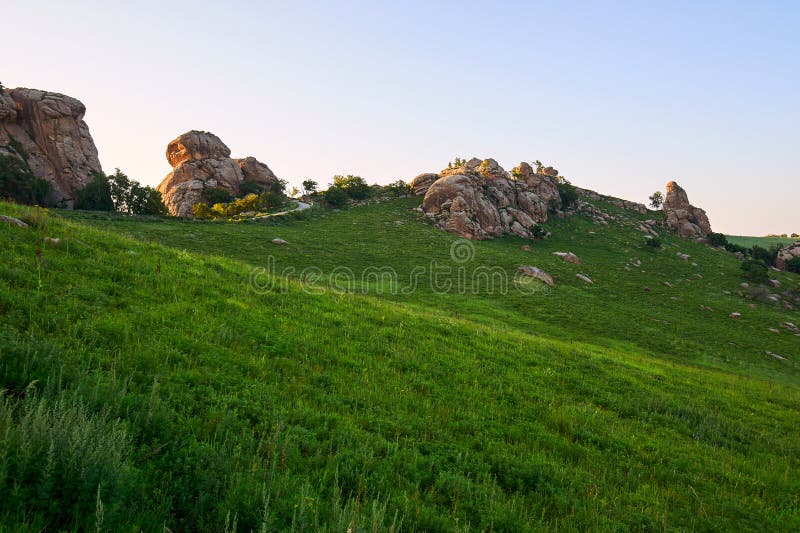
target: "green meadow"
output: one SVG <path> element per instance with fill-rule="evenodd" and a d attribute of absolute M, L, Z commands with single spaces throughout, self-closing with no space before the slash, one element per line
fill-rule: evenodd
<path fill-rule="evenodd" d="M 432 226 L 418 210 L 419 199 L 402 199 L 338 211 L 318 208 L 258 222 L 190 221 L 36 209 L 0 202 L 0 213 L 28 221 L 30 228 L 0 227 L 0 531 L 620 531 L 639 530 L 792 531 L 800 528 L 800 338 L 781 324 L 800 323 L 800 312 L 752 294 L 742 284 L 740 263 L 732 254 L 665 234 L 660 250 L 647 246 L 636 220 L 663 216 L 630 214 L 602 202 L 598 206 L 620 219 L 605 227 L 580 216 L 548 221 L 549 239 L 531 242 L 512 237 L 480 242 L 463 241 Z M 552 288 L 517 275 L 520 265 L 538 266 L 554 276 Z M 800 276 L 773 271 L 782 292 L 800 291 Z M 561 261 L 555 251 L 572 251 L 584 261 L 579 266 Z"/>
<path fill-rule="evenodd" d="M 726 236 L 729 242 L 746 248 L 750 248 L 754 246 L 759 246 L 768 249 L 774 246 L 783 246 L 800 240 L 800 238 L 767 237 L 733 236 Z"/>

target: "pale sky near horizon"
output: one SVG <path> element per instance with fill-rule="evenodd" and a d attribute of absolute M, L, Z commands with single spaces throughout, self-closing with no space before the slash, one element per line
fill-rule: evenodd
<path fill-rule="evenodd" d="M 454 157 L 494 157 L 508 170 L 520 162 L 539 159 L 556 167 L 576 185 L 640 202 L 674 178 L 686 189 L 693 204 L 706 208 L 715 231 L 754 235 L 800 232 L 800 2 L 769 2 L 270 2 L 102 2 L 45 0 L 37 2 L 9 2 L 3 9 L 4 52 L 0 57 L 0 82 L 9 87 L 33 87 L 72 95 L 87 105 L 86 118 L 107 173 L 118 167 L 140 182 L 156 186 L 171 169 L 164 154 L 168 141 L 190 129 L 213 131 L 231 148 L 234 157 L 255 156 L 292 185 L 310 177 L 326 185 L 334 174 L 359 174 L 370 182 L 384 183 L 442 169 Z"/>

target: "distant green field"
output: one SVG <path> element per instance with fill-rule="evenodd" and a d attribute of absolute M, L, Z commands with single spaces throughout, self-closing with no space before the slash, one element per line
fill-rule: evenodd
<path fill-rule="evenodd" d="M 775 245 L 781 245 L 790 244 L 797 241 L 800 241 L 800 238 L 763 237 L 740 236 L 726 235 L 729 242 L 748 248 L 757 245 L 768 249 Z"/>
<path fill-rule="evenodd" d="M 0 227 L 0 531 L 576 531 L 597 530 L 800 531 L 800 339 L 781 324 L 800 321 L 800 312 L 765 299 L 746 300 L 738 262 L 731 254 L 666 234 L 658 251 L 646 246 L 637 216 L 600 201 L 599 206 L 620 219 L 608 226 L 596 226 L 585 216 L 551 220 L 552 239 L 530 243 L 514 237 L 468 243 L 435 228 L 417 210 L 416 198 L 336 211 L 314 208 L 281 220 L 236 223 L 151 219 L 39 210 L 0 203 L 0 213 L 26 219 L 32 228 Z M 519 265 L 537 265 L 555 276 L 552 289 L 515 276 Z M 775 272 L 784 292 L 800 291 L 800 276 Z M 572 251 L 583 259 L 581 266 L 563 262 L 553 251 Z M 56 247 L 43 243 L 46 236 L 62 239 Z M 575 278 L 576 272 L 590 276 L 592 285 Z"/>

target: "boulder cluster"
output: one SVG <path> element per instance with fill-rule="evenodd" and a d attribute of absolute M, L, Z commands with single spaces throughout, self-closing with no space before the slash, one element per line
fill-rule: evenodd
<path fill-rule="evenodd" d="M 35 177 L 47 181 L 50 185 L 46 203 L 57 207 L 72 208 L 76 194 L 98 173 L 102 172 L 97 150 L 86 123 L 83 119 L 87 108 L 77 99 L 62 94 L 32 89 L 18 88 L 14 89 L 0 89 L 0 155 L 17 157 L 25 162 Z"/>
<path fill-rule="evenodd" d="M 663 204 L 663 208 L 667 218 L 667 223 L 669 227 L 675 229 L 681 236 L 691 238 L 702 238 L 713 232 L 712 231 L 709 220 L 705 211 L 690 204 L 686 191 L 675 182 L 672 181 L 667 184 L 667 194 Z"/>
<path fill-rule="evenodd" d="M 535 172 L 529 164 L 523 162 L 508 173 L 493 159 L 474 159 L 452 165 L 437 174 L 429 173 L 418 175 L 410 184 L 417 195 L 424 196 L 422 210 L 439 228 L 468 239 L 485 239 L 510 234 L 531 239 L 541 234 L 536 225 L 547 221 L 548 211 L 560 209 L 561 205 L 557 179 L 558 172 L 550 167 L 541 173 Z"/>
<path fill-rule="evenodd" d="M 787 270 L 787 262 L 791 261 L 794 258 L 800 257 L 800 241 L 797 241 L 792 244 L 782 247 L 779 251 L 776 257 L 776 267 L 782 270 Z"/>
<path fill-rule="evenodd" d="M 260 162 L 253 157 L 234 159 L 230 157 L 231 151 L 217 136 L 211 133 L 193 130 L 179 136 L 168 144 L 166 152 L 167 160 L 173 168 L 157 188 L 162 195 L 165 204 L 172 215 L 182 217 L 193 217 L 192 209 L 195 204 L 208 201 L 206 197 L 210 189 L 217 188 L 225 190 L 233 197 L 240 196 L 244 182 L 251 182 L 263 191 L 279 180 L 266 164 Z"/>

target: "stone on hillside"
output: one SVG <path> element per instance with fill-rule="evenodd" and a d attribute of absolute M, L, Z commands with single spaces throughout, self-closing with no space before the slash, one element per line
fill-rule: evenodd
<path fill-rule="evenodd" d="M 97 150 L 86 123 L 83 119 L 87 108 L 77 99 L 62 94 L 32 89 L 19 88 L 11 90 L 0 90 L 0 155 L 10 155 L 25 161 L 35 177 L 47 181 L 50 186 L 45 202 L 56 207 L 72 208 L 77 192 L 83 189 L 96 173 L 102 172 Z"/>
<path fill-rule="evenodd" d="M 677 230 L 682 237 L 697 238 L 703 237 L 712 232 L 708 218 L 705 211 L 690 204 L 688 198 L 687 192 L 675 182 L 672 181 L 667 184 L 667 194 L 663 204 L 663 209 L 667 216 L 667 223 L 669 227 Z"/>
<path fill-rule="evenodd" d="M 593 284 L 593 281 L 587 276 L 585 274 L 577 273 L 575 277 L 589 284 Z"/>
<path fill-rule="evenodd" d="M 44 237 L 43 242 L 48 245 L 53 246 L 57 246 L 61 243 L 59 238 L 49 237 Z"/>
<path fill-rule="evenodd" d="M 737 312 L 733 312 L 728 316 L 731 318 L 737 320 L 742 318 L 742 317 L 741 313 Z"/>
<path fill-rule="evenodd" d="M 771 287 L 777 288 L 781 287 L 781 284 L 779 280 L 774 279 L 770 279 L 769 278 L 768 283 Z"/>
<path fill-rule="evenodd" d="M 286 245 L 289 243 L 285 240 L 280 238 L 273 238 L 271 242 L 276 245 Z"/>
<path fill-rule="evenodd" d="M 787 357 L 781 355 L 770 351 L 766 351 L 766 354 L 776 359 L 781 360 L 787 360 Z"/>
<path fill-rule="evenodd" d="M 531 266 L 521 266 L 517 269 L 525 275 L 533 278 L 538 279 L 543 282 L 550 286 L 554 286 L 554 281 L 551 275 L 537 267 Z"/>
<path fill-rule="evenodd" d="M 559 257 L 566 262 L 574 264 L 581 264 L 582 260 L 578 256 L 571 252 L 553 252 L 553 254 Z"/>
<path fill-rule="evenodd" d="M 530 245 L 524 244 L 526 245 L 522 245 L 521 249 L 526 252 L 530 252 L 531 250 L 531 249 Z"/>
<path fill-rule="evenodd" d="M 0 222 L 2 222 L 16 226 L 21 228 L 25 228 L 29 227 L 28 224 L 16 218 L 4 215 L 0 215 Z"/>
<path fill-rule="evenodd" d="M 679 258 L 687 262 L 690 257 L 690 255 L 678 252 L 676 255 Z"/>

